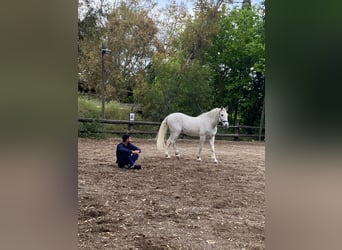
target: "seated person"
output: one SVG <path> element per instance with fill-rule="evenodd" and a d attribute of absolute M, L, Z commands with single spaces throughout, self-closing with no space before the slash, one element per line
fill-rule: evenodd
<path fill-rule="evenodd" d="M 138 158 L 140 153 L 141 153 L 141 149 L 131 143 L 131 136 L 127 134 L 126 134 L 122 136 L 122 142 L 117 145 L 116 154 L 117 160 L 116 162 L 120 168 L 137 169 L 141 169 L 141 165 L 139 165 L 135 164 L 135 163 Z"/>

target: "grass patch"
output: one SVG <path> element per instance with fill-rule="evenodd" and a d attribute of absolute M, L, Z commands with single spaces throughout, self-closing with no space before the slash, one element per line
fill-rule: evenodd
<path fill-rule="evenodd" d="M 86 96 L 80 95 L 78 98 L 78 117 L 93 118 L 102 118 L 101 101 L 97 99 Z M 105 102 L 105 115 L 106 119 L 119 120 L 129 120 L 129 115 L 131 111 L 131 107 L 127 105 L 122 104 L 116 101 Z M 139 114 L 135 114 L 135 120 L 141 120 L 141 116 Z"/>
<path fill-rule="evenodd" d="M 101 110 L 101 106 L 99 102 L 95 99 L 90 98 L 85 96 L 79 96 L 78 99 L 78 117 L 95 118 L 100 118 Z"/>
<path fill-rule="evenodd" d="M 129 125 L 113 124 L 103 124 L 95 122 L 83 123 L 79 121 L 78 130 L 78 137 L 98 138 L 102 138 L 110 136 L 110 134 L 100 133 L 99 132 L 107 130 L 120 131 L 127 131 Z M 78 117 L 83 118 L 93 118 L 98 119 L 102 118 L 101 100 L 83 95 L 79 95 L 78 98 Z M 121 104 L 115 101 L 105 102 L 105 118 L 111 120 L 129 120 L 129 115 L 131 111 L 131 107 L 128 105 Z M 141 115 L 136 113 L 135 116 L 135 121 L 142 120 Z"/>
<path fill-rule="evenodd" d="M 119 103 L 115 101 L 111 101 L 105 104 L 105 116 L 107 119 L 120 120 L 127 120 L 129 119 L 130 109 L 126 107 L 124 107 Z"/>

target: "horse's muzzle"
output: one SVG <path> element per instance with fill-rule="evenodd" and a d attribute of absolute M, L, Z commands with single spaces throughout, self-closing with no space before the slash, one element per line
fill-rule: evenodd
<path fill-rule="evenodd" d="M 222 124 L 224 128 L 228 128 L 229 126 L 229 122 L 222 122 Z"/>

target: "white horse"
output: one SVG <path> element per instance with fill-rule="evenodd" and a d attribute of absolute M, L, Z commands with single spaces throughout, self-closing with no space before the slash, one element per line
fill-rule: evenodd
<path fill-rule="evenodd" d="M 196 117 L 192 117 L 182 113 L 173 113 L 168 115 L 163 121 L 160 126 L 157 137 L 157 149 L 160 150 L 165 149 L 165 157 L 170 158 L 168 151 L 170 144 L 172 144 L 175 151 L 176 157 L 180 157 L 179 151 L 176 145 L 176 140 L 181 133 L 191 136 L 200 136 L 200 143 L 197 158 L 198 161 L 201 161 L 201 153 L 205 139 L 209 137 L 211 149 L 211 160 L 217 164 L 217 160 L 215 154 L 215 148 L 214 146 L 215 136 L 217 132 L 217 126 L 220 121 L 226 129 L 229 127 L 227 108 L 215 108 L 210 111 L 202 114 Z M 165 145 L 165 137 L 168 127 L 170 131 L 170 135 L 166 143 L 166 148 Z"/>

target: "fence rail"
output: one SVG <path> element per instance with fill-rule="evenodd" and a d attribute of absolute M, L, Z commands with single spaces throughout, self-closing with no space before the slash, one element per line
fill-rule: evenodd
<path fill-rule="evenodd" d="M 78 122 L 85 123 L 100 123 L 104 124 L 123 125 L 128 125 L 128 130 L 116 130 L 110 129 L 97 131 L 98 133 L 121 134 L 125 133 L 136 134 L 145 134 L 157 136 L 158 129 L 161 123 L 160 122 L 140 121 L 118 120 L 99 119 L 93 118 L 78 118 Z M 215 137 L 229 138 L 233 137 L 235 141 L 243 137 L 252 138 L 257 138 L 260 140 L 265 140 L 265 134 L 259 133 L 264 132 L 265 128 L 260 129 L 260 127 L 241 125 L 237 123 L 234 125 L 229 127 L 228 131 L 233 129 L 234 133 L 217 133 Z M 134 130 L 134 125 L 153 126 L 157 126 L 156 130 L 150 131 Z M 246 130 L 251 130 L 260 131 L 257 133 L 247 133 Z M 241 133 L 241 130 L 245 130 L 244 133 Z M 223 128 L 222 126 L 218 126 L 218 128 Z M 182 136 L 186 136 L 185 134 L 181 134 Z"/>

